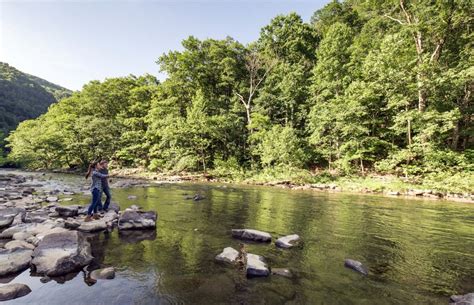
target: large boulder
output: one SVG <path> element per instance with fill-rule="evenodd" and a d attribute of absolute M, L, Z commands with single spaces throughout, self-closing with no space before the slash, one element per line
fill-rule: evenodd
<path fill-rule="evenodd" d="M 115 268 L 113 267 L 108 267 L 106 268 L 93 270 L 90 274 L 90 277 L 95 280 L 104 279 L 114 279 L 115 275 Z"/>
<path fill-rule="evenodd" d="M 263 257 L 259 255 L 249 253 L 246 255 L 247 261 L 246 270 L 248 278 L 249 277 L 260 277 L 267 276 L 271 273 Z"/>
<path fill-rule="evenodd" d="M 31 258 L 33 251 L 29 249 L 21 248 L 16 248 L 12 249 L 0 249 L 0 276 L 4 276 L 10 274 L 22 271 L 28 268 L 30 264 Z"/>
<path fill-rule="evenodd" d="M 63 232 L 48 234 L 42 239 L 33 253 L 33 258 L 31 264 L 38 274 L 43 274 L 49 276 L 60 276 L 77 270 L 89 264 L 93 258 L 91 254 L 91 247 L 89 243 L 83 235 L 76 231 L 67 231 Z"/>
<path fill-rule="evenodd" d="M 469 294 L 461 295 L 454 295 L 450 297 L 450 305 L 474 305 L 474 293 L 467 293 Z"/>
<path fill-rule="evenodd" d="M 344 263 L 345 267 L 352 269 L 364 275 L 368 275 L 368 270 L 361 262 L 354 260 L 350 259 L 346 259 Z"/>
<path fill-rule="evenodd" d="M 32 291 L 31 290 L 27 285 L 18 283 L 12 283 L 0 287 L 0 301 L 5 301 L 14 299 L 22 297 L 30 293 Z"/>
<path fill-rule="evenodd" d="M 278 238 L 276 242 L 275 243 L 277 247 L 283 248 L 288 249 L 286 248 L 291 248 L 298 244 L 300 240 L 300 236 L 296 234 L 291 234 L 293 235 L 289 235 Z"/>
<path fill-rule="evenodd" d="M 119 218 L 118 222 L 118 226 L 119 230 L 138 229 L 148 229 L 155 228 L 156 226 L 157 215 L 155 211 L 142 212 L 138 211 L 129 210 L 124 212 Z"/>
<path fill-rule="evenodd" d="M 216 260 L 228 263 L 235 263 L 235 262 L 239 255 L 239 252 L 233 248 L 231 247 L 227 247 L 223 249 L 223 252 L 222 252 L 215 257 Z"/>
<path fill-rule="evenodd" d="M 73 217 L 78 216 L 79 211 L 79 207 L 77 206 L 57 206 L 55 209 L 56 212 L 62 217 Z"/>
<path fill-rule="evenodd" d="M 23 214 L 22 221 L 25 223 L 42 223 L 48 220 L 49 216 L 49 211 L 43 210 L 36 210 L 38 211 L 33 211 Z"/>
<path fill-rule="evenodd" d="M 252 229 L 232 229 L 232 235 L 235 239 L 236 238 L 255 241 L 262 242 L 270 242 L 272 237 L 269 233 Z"/>

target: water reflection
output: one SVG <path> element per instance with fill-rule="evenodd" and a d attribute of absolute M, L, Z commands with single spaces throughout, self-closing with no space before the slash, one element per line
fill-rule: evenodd
<path fill-rule="evenodd" d="M 146 210 L 157 210 L 159 217 L 157 231 L 115 231 L 89 235 L 95 259 L 91 265 L 78 275 L 60 282 L 56 280 L 42 283 L 24 272 L 12 281 L 28 283 L 33 291 L 29 296 L 8 304 L 61 304 L 65 302 L 69 304 L 109 304 L 114 302 L 118 304 L 261 304 L 446 304 L 450 294 L 474 291 L 474 233 L 474 206 L 432 201 L 415 201 L 393 198 L 301 192 L 259 187 L 219 187 L 210 185 L 185 184 L 114 190 L 113 195 L 123 208 L 136 203 Z M 295 233 L 302 236 L 304 243 L 302 247 L 289 250 L 278 249 L 272 244 L 246 244 L 247 251 L 264 256 L 271 267 L 290 268 L 296 276 L 292 279 L 276 276 L 260 279 L 243 280 L 233 268 L 216 263 L 213 258 L 226 246 L 237 248 L 240 241 L 230 238 L 230 229 L 248 227 L 270 232 L 275 237 Z M 88 271 L 112 265 L 117 269 L 116 279 L 108 281 L 99 281 L 91 286 L 87 283 Z M 342 265 L 345 258 L 361 260 L 370 270 L 369 277 L 363 277 Z M 199 201 L 185 200 L 184 192 L 190 195 L 200 193 L 206 198 Z M 87 204 L 89 197 L 80 195 L 70 204 Z M 130 201 L 127 195 L 134 195 L 138 198 Z"/>

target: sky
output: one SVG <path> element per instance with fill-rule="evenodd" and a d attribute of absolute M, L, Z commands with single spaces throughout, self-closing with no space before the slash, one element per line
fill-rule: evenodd
<path fill-rule="evenodd" d="M 20 0 L 12 1 L 0 0 L 0 61 L 5 62 L 22 71 L 39 77 L 73 90 L 78 90 L 89 81 L 132 74 L 137 75 L 148 73 L 155 75 L 162 79 L 167 76 L 159 72 L 159 66 L 155 63 L 159 56 L 172 50 L 182 50 L 181 41 L 191 35 L 201 39 L 211 38 L 220 39 L 230 36 L 244 44 L 257 40 L 261 27 L 268 24 L 273 17 L 291 12 L 297 12 L 305 21 L 309 21 L 312 14 L 330 0 L 275 0 L 271 1 L 257 0 L 203 0 L 187 1 L 183 0 L 167 1 L 93 1 L 89 0 L 63 1 L 28 1 Z"/>

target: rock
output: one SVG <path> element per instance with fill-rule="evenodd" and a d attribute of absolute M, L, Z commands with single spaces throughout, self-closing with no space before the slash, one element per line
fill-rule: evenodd
<path fill-rule="evenodd" d="M 65 228 L 72 229 L 77 229 L 82 224 L 77 220 L 72 218 L 68 218 L 65 222 L 64 224 Z"/>
<path fill-rule="evenodd" d="M 22 220 L 23 222 L 28 223 L 42 223 L 49 219 L 49 213 L 48 211 L 38 210 L 36 211 L 28 212 L 23 215 Z"/>
<path fill-rule="evenodd" d="M 199 194 L 197 194 L 193 197 L 193 201 L 199 201 L 205 199 L 205 197 Z"/>
<path fill-rule="evenodd" d="M 109 267 L 107 268 L 106 268 L 94 270 L 90 273 L 90 277 L 95 280 L 104 279 L 114 279 L 115 275 L 115 270 L 113 267 Z"/>
<path fill-rule="evenodd" d="M 270 272 L 264 259 L 262 256 L 249 253 L 246 255 L 247 261 L 246 269 L 247 273 L 247 276 L 252 277 L 269 276 Z"/>
<path fill-rule="evenodd" d="M 395 196 L 399 196 L 401 194 L 397 191 L 389 191 L 388 190 L 387 195 Z"/>
<path fill-rule="evenodd" d="M 42 239 L 33 253 L 33 258 L 31 264 L 38 274 L 50 276 L 60 276 L 77 270 L 87 265 L 92 261 L 91 248 L 90 244 L 82 234 L 76 231 L 66 231 L 64 232 L 48 234 Z"/>
<path fill-rule="evenodd" d="M 28 268 L 30 264 L 31 258 L 33 251 L 29 249 L 21 248 L 15 248 L 13 249 L 0 249 L 0 276 L 4 276 L 10 274 L 19 272 L 24 270 Z"/>
<path fill-rule="evenodd" d="M 119 217 L 118 226 L 119 230 L 136 229 L 147 229 L 156 227 L 156 223 L 157 215 L 155 211 L 142 212 L 136 211 L 126 211 Z"/>
<path fill-rule="evenodd" d="M 294 235 L 289 235 L 282 237 L 279 238 L 275 243 L 277 247 L 283 248 L 288 249 L 286 248 L 291 248 L 297 244 L 300 240 L 300 236 L 296 234 L 292 234 Z"/>
<path fill-rule="evenodd" d="M 13 222 L 15 218 L 15 216 L 0 216 L 0 229 L 2 229 L 10 226 Z"/>
<path fill-rule="evenodd" d="M 79 209 L 78 206 L 57 206 L 55 210 L 61 217 L 73 217 L 78 216 Z"/>
<path fill-rule="evenodd" d="M 129 195 L 127 198 L 131 200 L 137 199 L 137 196 L 133 195 Z"/>
<path fill-rule="evenodd" d="M 11 228 L 6 229 L 1 233 L 0 234 L 0 238 L 3 239 L 11 239 L 15 233 L 21 232 L 25 232 L 30 229 L 30 227 L 34 226 L 36 224 L 18 224 L 18 225 L 10 227 Z"/>
<path fill-rule="evenodd" d="M 115 203 L 111 203 L 109 206 L 109 210 L 112 210 L 116 212 L 117 213 L 119 213 L 120 209 L 120 206 L 119 205 Z"/>
<path fill-rule="evenodd" d="M 61 233 L 70 231 L 66 229 L 61 227 L 54 227 L 54 228 L 47 230 L 42 231 L 42 232 L 37 234 L 36 237 L 37 238 L 41 241 L 44 237 L 50 234 L 57 233 Z"/>
<path fill-rule="evenodd" d="M 30 236 L 32 237 L 27 238 L 25 241 L 35 246 L 36 247 L 39 243 L 40 240 L 36 237 L 34 236 Z"/>
<path fill-rule="evenodd" d="M 0 301 L 5 301 L 14 299 L 22 297 L 30 293 L 32 291 L 31 290 L 27 285 L 19 283 L 11 283 L 13 284 L 8 284 L 0 287 Z"/>
<path fill-rule="evenodd" d="M 469 294 L 461 295 L 452 295 L 450 298 L 450 305 L 473 305 L 474 303 L 474 293 L 467 293 Z"/>
<path fill-rule="evenodd" d="M 272 237 L 269 233 L 261 231 L 250 229 L 232 229 L 232 236 L 235 238 L 243 239 L 262 242 L 270 242 Z"/>
<path fill-rule="evenodd" d="M 356 271 L 364 275 L 368 275 L 368 271 L 366 267 L 360 262 L 355 260 L 350 259 L 346 259 L 344 263 L 345 267 L 347 267 Z"/>
<path fill-rule="evenodd" d="M 272 267 L 271 272 L 273 275 L 277 275 L 289 278 L 292 278 L 293 276 L 292 272 L 288 269 L 284 268 L 273 268 Z"/>
<path fill-rule="evenodd" d="M 25 242 L 28 238 L 32 237 L 32 234 L 25 232 L 18 232 L 12 235 L 12 239 L 17 240 L 25 240 Z"/>
<path fill-rule="evenodd" d="M 59 198 L 54 196 L 50 196 L 46 198 L 46 201 L 49 202 L 56 202 L 60 199 Z"/>
<path fill-rule="evenodd" d="M 239 252 L 233 248 L 231 247 L 227 247 L 225 248 L 224 248 L 222 253 L 218 254 L 215 258 L 216 260 L 228 263 L 235 263 L 236 260 L 239 254 Z"/>
<path fill-rule="evenodd" d="M 107 229 L 107 223 L 102 219 L 97 219 L 99 220 L 95 220 L 88 222 L 82 222 L 78 228 L 77 229 L 78 231 L 85 232 L 95 232 Z"/>
<path fill-rule="evenodd" d="M 27 241 L 18 240 L 14 240 L 7 243 L 4 248 L 7 249 L 24 248 L 32 250 L 36 247 L 35 246 L 26 242 Z"/>

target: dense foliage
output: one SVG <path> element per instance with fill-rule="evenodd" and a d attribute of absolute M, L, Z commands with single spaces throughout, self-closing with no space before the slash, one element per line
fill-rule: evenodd
<path fill-rule="evenodd" d="M 223 40 L 187 38 L 183 42 L 183 51 L 173 51 L 161 56 L 157 62 L 168 78 L 161 83 L 151 76 L 114 78 L 101 82 L 93 81 L 78 92 L 51 107 L 47 113 L 37 119 L 23 122 L 7 139 L 12 150 L 10 158 L 29 167 L 70 167 L 85 166 L 90 159 L 107 156 L 120 166 L 138 166 L 160 171 L 206 171 L 213 168 L 216 172 L 255 170 L 274 168 L 297 168 L 304 169 L 327 168 L 342 173 L 375 171 L 415 177 L 464 172 L 472 176 L 474 152 L 473 108 L 472 97 L 474 86 L 474 8 L 470 0 L 400 1 L 349 0 L 342 2 L 334 1 L 314 13 L 310 23 L 306 23 L 295 13 L 276 17 L 261 30 L 260 39 L 246 47 L 230 37 Z"/>

